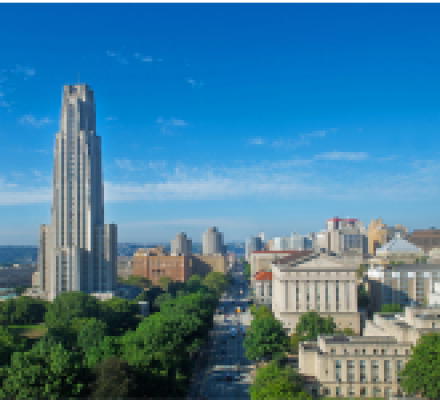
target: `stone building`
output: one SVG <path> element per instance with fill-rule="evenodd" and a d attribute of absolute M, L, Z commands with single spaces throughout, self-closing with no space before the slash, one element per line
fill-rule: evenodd
<path fill-rule="evenodd" d="M 256 275 L 256 283 L 255 296 L 256 304 L 261 305 L 266 305 L 270 309 L 272 309 L 272 272 L 268 271 L 259 271 Z"/>
<path fill-rule="evenodd" d="M 159 246 L 155 249 L 139 249 L 133 256 L 133 275 L 141 276 L 151 280 L 154 285 L 158 284 L 161 277 L 166 276 L 176 281 L 186 282 L 192 274 L 192 256 L 173 256 L 164 251 L 162 247 Z"/>
<path fill-rule="evenodd" d="M 361 331 L 361 315 L 358 311 L 357 304 L 357 292 L 356 271 L 359 265 L 354 265 L 338 256 L 332 256 L 325 253 L 312 253 L 302 257 L 290 256 L 272 263 L 272 309 L 276 318 L 283 322 L 284 326 L 289 332 L 293 333 L 302 314 L 313 310 L 323 317 L 331 316 L 339 329 L 349 328 L 359 335 Z"/>
<path fill-rule="evenodd" d="M 363 337 L 330 336 L 320 336 L 317 341 L 302 342 L 299 346 L 299 370 L 305 377 L 305 389 L 311 393 L 327 396 L 356 397 L 385 397 L 398 396 L 404 394 L 399 385 L 400 379 L 399 374 L 410 357 L 412 348 L 425 333 L 440 333 L 440 308 L 406 307 L 405 312 L 396 314 L 375 314 L 373 321 L 367 321 Z"/>
<path fill-rule="evenodd" d="M 228 259 L 226 255 L 220 254 L 204 255 L 206 254 L 195 254 L 192 256 L 193 270 L 193 274 L 199 275 L 203 277 L 212 272 L 219 272 L 226 275 L 227 271 Z"/>
<path fill-rule="evenodd" d="M 371 299 L 370 304 L 370 312 L 380 311 L 383 304 L 399 304 L 403 307 L 410 305 L 427 305 L 430 294 L 435 291 L 435 283 L 440 281 L 440 264 L 422 264 L 390 264 L 384 267 L 383 266 L 368 269 L 368 282 Z"/>
<path fill-rule="evenodd" d="M 421 248 L 426 252 L 430 251 L 431 249 L 440 247 L 440 229 L 431 228 L 431 229 L 418 230 L 414 230 L 409 237 L 408 241 Z"/>

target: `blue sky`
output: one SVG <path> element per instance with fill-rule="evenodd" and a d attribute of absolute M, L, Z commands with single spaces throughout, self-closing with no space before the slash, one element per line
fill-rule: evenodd
<path fill-rule="evenodd" d="M 119 224 L 119 241 L 145 242 L 168 241 L 179 231 L 186 231 L 195 242 L 201 241 L 202 232 L 216 224 L 228 240 L 239 240 L 263 230 L 268 237 L 296 232 L 303 233 L 324 229 L 325 220 L 334 216 L 358 218 L 366 223 L 380 216 L 389 226 L 400 222 L 412 229 L 440 226 L 439 200 L 440 54 L 439 4 L 283 4 L 279 5 L 225 4 L 221 5 L 119 4 L 0 4 L 0 12 L 0 232 L 0 244 L 37 244 L 39 224 L 49 223 L 54 137 L 59 128 L 62 87 L 78 81 L 88 83 L 96 95 L 97 133 L 102 137 L 106 221 Z"/>

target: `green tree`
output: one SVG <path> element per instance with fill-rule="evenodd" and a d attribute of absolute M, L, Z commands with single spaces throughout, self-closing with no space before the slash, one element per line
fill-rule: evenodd
<path fill-rule="evenodd" d="M 77 353 L 72 353 L 63 347 L 61 343 L 54 342 L 50 340 L 42 340 L 35 345 L 30 352 L 17 352 L 12 355 L 11 362 L 11 366 L 6 369 L 0 396 L 4 398 L 14 398 L 18 399 L 41 398 L 57 399 L 59 398 L 84 396 L 88 394 L 87 387 L 90 381 L 91 377 L 90 371 L 84 367 L 81 356 Z"/>
<path fill-rule="evenodd" d="M 74 318 L 90 318 L 94 317 L 99 318 L 101 314 L 101 309 L 99 304 L 99 300 L 83 292 L 77 291 L 71 291 L 69 292 L 64 292 L 59 294 L 51 304 L 49 304 L 48 310 L 45 316 L 45 324 L 49 330 L 58 328 L 67 325 Z"/>
<path fill-rule="evenodd" d="M 161 305 L 166 302 L 173 299 L 173 297 L 170 293 L 166 292 L 159 295 L 155 300 L 153 304 L 153 308 L 157 310 L 161 310 Z"/>
<path fill-rule="evenodd" d="M 271 361 L 268 365 L 258 369 L 255 380 L 251 386 L 250 392 L 251 396 L 251 400 L 271 400 L 275 399 L 280 400 L 287 400 L 299 398 L 312 400 L 312 397 L 303 392 L 302 389 L 303 379 L 289 366 L 282 367 L 275 361 Z"/>
<path fill-rule="evenodd" d="M 26 347 L 26 340 L 18 335 L 16 333 L 4 326 L 0 326 L 0 366 L 6 366 L 10 364 L 11 355 L 15 352 L 24 351 Z"/>
<path fill-rule="evenodd" d="M 246 262 L 248 263 L 245 263 L 244 268 L 244 274 L 247 278 L 249 281 L 251 278 L 251 267 L 250 263 Z"/>
<path fill-rule="evenodd" d="M 94 372 L 96 377 L 91 386 L 92 390 L 91 399 L 121 398 L 136 397 L 139 395 L 137 385 L 137 376 L 135 370 L 125 361 L 114 357 L 110 357 L 97 364 L 94 369 Z"/>
<path fill-rule="evenodd" d="M 225 275 L 219 272 L 211 272 L 203 279 L 202 284 L 203 285 L 209 289 L 215 291 L 219 296 L 225 291 L 229 284 L 228 279 Z"/>
<path fill-rule="evenodd" d="M 356 275 L 358 279 L 362 279 L 364 276 L 367 269 L 365 265 L 364 264 L 360 264 L 360 265 L 356 272 Z"/>
<path fill-rule="evenodd" d="M 14 287 L 15 293 L 16 291 L 17 296 L 20 296 L 29 288 L 33 286 L 26 286 L 18 285 Z"/>
<path fill-rule="evenodd" d="M 163 277 L 160 277 L 158 284 L 160 288 L 165 291 L 168 291 L 168 287 L 172 281 L 173 281 L 171 277 L 165 276 L 161 276 Z"/>
<path fill-rule="evenodd" d="M 381 312 L 386 313 L 397 312 L 395 313 L 400 313 L 404 311 L 401 305 L 396 303 L 392 303 L 394 304 L 386 304 L 382 305 L 380 313 Z"/>
<path fill-rule="evenodd" d="M 288 342 L 288 338 L 281 323 L 271 315 L 253 319 L 245 337 L 244 344 L 246 352 L 246 357 L 250 360 L 261 360 L 274 359 L 283 356 L 289 345 Z"/>
<path fill-rule="evenodd" d="M 131 275 L 125 279 L 118 277 L 118 283 L 122 284 L 123 285 L 127 285 L 136 286 L 144 289 L 148 289 L 152 286 L 152 282 L 149 279 L 142 276 L 135 275 Z"/>
<path fill-rule="evenodd" d="M 316 340 L 318 335 L 323 334 L 330 334 L 334 333 L 336 326 L 334 322 L 332 317 L 322 318 L 317 312 L 313 311 L 309 311 L 308 313 L 302 314 L 296 328 L 295 332 L 300 335 L 305 337 L 305 340 Z"/>
<path fill-rule="evenodd" d="M 370 299 L 369 292 L 366 290 L 364 285 L 359 285 L 358 288 L 358 307 L 366 309 L 368 309 L 370 301 Z"/>
<path fill-rule="evenodd" d="M 407 394 L 419 394 L 430 399 L 440 399 L 440 334 L 428 334 L 421 337 L 416 345 L 412 350 L 412 354 L 409 360 L 400 374 L 402 378 L 400 385 Z"/>
<path fill-rule="evenodd" d="M 200 275 L 195 274 L 191 276 L 186 283 L 187 290 L 191 293 L 195 293 L 199 291 L 201 289 L 202 285 L 202 279 L 200 276 Z"/>
<path fill-rule="evenodd" d="M 137 302 L 131 302 L 125 299 L 115 297 L 109 300 L 103 301 L 99 304 L 100 308 L 99 318 L 105 321 L 108 326 L 110 335 L 119 335 L 129 329 L 135 330 L 140 320 L 137 316 L 139 313 L 139 306 Z"/>

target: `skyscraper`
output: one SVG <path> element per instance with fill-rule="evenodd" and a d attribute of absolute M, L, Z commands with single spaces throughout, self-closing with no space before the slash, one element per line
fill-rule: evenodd
<path fill-rule="evenodd" d="M 226 255 L 226 247 L 223 241 L 223 233 L 219 232 L 216 227 L 210 227 L 206 233 L 204 231 L 202 240 L 203 244 L 203 255 L 215 254 L 219 254 Z"/>
<path fill-rule="evenodd" d="M 40 229 L 40 250 L 39 257 L 40 279 L 40 289 L 46 293 L 49 300 L 53 300 L 60 292 L 69 291 L 102 292 L 115 290 L 117 285 L 117 228 L 116 224 L 104 225 L 104 201 L 101 162 L 101 138 L 96 135 L 96 119 L 93 93 L 87 85 L 79 84 L 64 86 L 60 131 L 56 135 L 54 153 L 53 198 L 51 213 L 51 225 L 42 225 Z"/>

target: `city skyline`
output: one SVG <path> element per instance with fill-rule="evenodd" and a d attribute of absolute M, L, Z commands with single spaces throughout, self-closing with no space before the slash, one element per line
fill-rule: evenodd
<path fill-rule="evenodd" d="M 389 227 L 400 223 L 412 230 L 440 226 L 440 218 L 433 213 L 440 197 L 437 177 L 440 171 L 438 130 L 440 123 L 438 92 L 440 88 L 436 39 L 440 34 L 436 18 L 439 5 L 335 4 L 224 5 L 119 4 L 3 4 L 0 34 L 9 38 L 0 57 L 0 140 L 2 151 L 0 162 L 0 245 L 38 245 L 39 224 L 50 220 L 55 133 L 59 130 L 61 87 L 79 81 L 91 85 L 97 100 L 97 131 L 103 138 L 102 156 L 105 193 L 106 223 L 117 222 L 119 242 L 169 242 L 182 230 L 195 242 L 202 242 L 202 235 L 211 225 L 220 228 L 226 243 L 263 232 L 269 237 L 323 230 L 327 219 L 334 216 L 358 218 L 366 224 L 380 216 Z M 85 29 L 66 31 L 62 16 L 68 14 Z M 35 15 L 46 14 L 47 22 L 41 27 Z"/>

